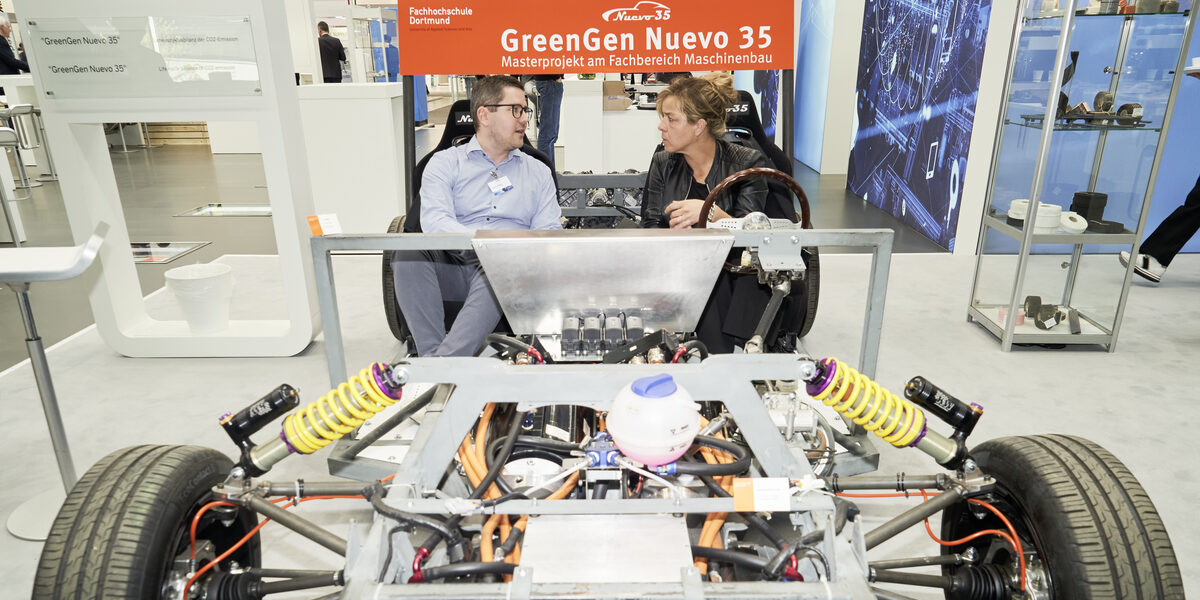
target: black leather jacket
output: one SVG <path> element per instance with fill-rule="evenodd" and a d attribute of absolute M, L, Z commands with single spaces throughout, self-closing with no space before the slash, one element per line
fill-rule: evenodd
<path fill-rule="evenodd" d="M 683 154 L 660 151 L 653 155 L 642 205 L 642 228 L 669 228 L 669 218 L 664 218 L 663 211 L 670 202 L 686 198 L 693 179 L 693 173 Z M 713 161 L 705 182 L 710 190 L 728 176 L 742 170 L 753 167 L 774 167 L 765 155 L 754 149 L 736 145 L 722 140 L 717 140 L 717 146 Z M 733 217 L 742 217 L 751 212 L 764 211 L 768 188 L 763 178 L 757 177 L 737 184 L 714 203 Z"/>

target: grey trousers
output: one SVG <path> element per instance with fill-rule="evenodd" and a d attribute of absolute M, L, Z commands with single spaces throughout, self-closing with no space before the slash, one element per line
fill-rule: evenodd
<path fill-rule="evenodd" d="M 416 343 L 418 356 L 472 356 L 499 322 L 502 312 L 474 251 L 451 251 L 419 250 L 421 251 L 395 251 L 392 259 L 393 283 L 398 304 Z M 447 331 L 443 301 L 463 301 L 463 307 Z"/>

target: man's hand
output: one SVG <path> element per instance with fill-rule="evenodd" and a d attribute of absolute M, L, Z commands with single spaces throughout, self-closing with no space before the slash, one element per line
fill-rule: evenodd
<path fill-rule="evenodd" d="M 670 227 L 674 229 L 682 229 L 689 228 L 699 222 L 700 218 L 700 214 L 704 201 L 695 199 L 673 201 L 664 209 L 664 213 L 670 217 Z"/>

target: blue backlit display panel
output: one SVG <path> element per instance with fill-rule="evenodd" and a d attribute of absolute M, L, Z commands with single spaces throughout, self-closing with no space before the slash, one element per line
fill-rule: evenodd
<path fill-rule="evenodd" d="M 850 190 L 916 229 L 944 248 L 953 249 L 963 182 L 978 93 L 980 72 L 992 0 L 873 0 L 866 3 L 857 87 L 854 142 L 850 154 L 847 183 Z"/>

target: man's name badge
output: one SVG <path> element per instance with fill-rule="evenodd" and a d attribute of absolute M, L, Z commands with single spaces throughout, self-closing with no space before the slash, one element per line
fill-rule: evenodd
<path fill-rule="evenodd" d="M 493 194 L 494 195 L 499 195 L 514 188 L 507 176 L 503 176 L 488 182 L 488 186 Z"/>

